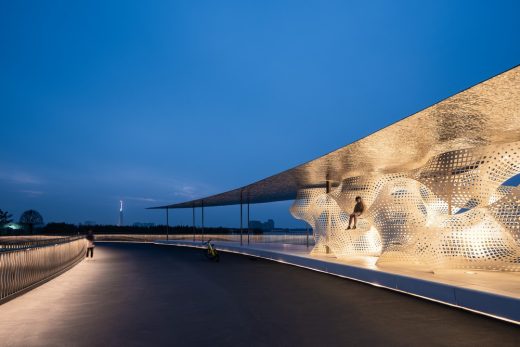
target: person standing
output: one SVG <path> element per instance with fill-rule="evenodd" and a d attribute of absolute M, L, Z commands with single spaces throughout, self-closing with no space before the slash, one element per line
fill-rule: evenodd
<path fill-rule="evenodd" d="M 89 230 L 87 235 L 86 238 L 88 242 L 86 256 L 88 258 L 90 252 L 90 257 L 93 258 L 93 254 L 94 248 L 95 247 L 94 242 L 95 238 L 92 230 Z"/>

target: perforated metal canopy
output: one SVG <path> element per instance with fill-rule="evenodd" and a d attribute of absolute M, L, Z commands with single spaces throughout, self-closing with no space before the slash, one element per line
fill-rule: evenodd
<path fill-rule="evenodd" d="M 448 98 L 357 141 L 316 159 L 248 185 L 222 193 L 185 202 L 153 207 L 152 209 L 170 209 L 206 206 L 220 206 L 244 203 L 262 203 L 295 199 L 298 189 L 316 187 L 325 187 L 327 180 L 334 186 L 339 184 L 345 178 L 373 173 L 394 173 L 421 167 L 430 157 L 449 151 L 497 143 L 506 143 L 520 140 L 520 65 Z"/>

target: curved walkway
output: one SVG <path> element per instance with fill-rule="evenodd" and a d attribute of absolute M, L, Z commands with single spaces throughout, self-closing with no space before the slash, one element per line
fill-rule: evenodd
<path fill-rule="evenodd" d="M 520 330 L 517 326 L 371 286 L 287 265 L 230 254 L 223 254 L 219 264 L 207 261 L 198 250 L 142 244 L 111 243 L 98 245 L 94 260 L 85 261 L 66 273 L 26 294 L 0 306 L 0 339 L 2 346 L 148 346 L 166 345 L 185 346 L 304 346 L 308 345 L 441 346 L 516 346 L 520 338 Z"/>

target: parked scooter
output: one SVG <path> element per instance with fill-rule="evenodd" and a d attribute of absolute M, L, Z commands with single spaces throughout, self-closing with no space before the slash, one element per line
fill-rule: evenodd
<path fill-rule="evenodd" d="M 217 250 L 213 244 L 212 245 L 211 240 L 208 240 L 206 243 L 207 247 L 204 251 L 205 254 L 207 258 L 216 262 L 219 262 L 219 254 Z"/>

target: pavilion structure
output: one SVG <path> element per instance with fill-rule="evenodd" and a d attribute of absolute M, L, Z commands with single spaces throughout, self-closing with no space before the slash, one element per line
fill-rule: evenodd
<path fill-rule="evenodd" d="M 520 65 L 420 111 L 355 142 L 316 159 L 251 184 L 222 193 L 194 200 L 157 207 L 162 209 L 197 208 L 237 204 L 245 205 L 286 200 L 295 200 L 290 210 L 293 216 L 308 223 L 314 232 L 315 245 L 310 255 L 326 255 L 344 259 L 362 256 L 376 257 L 378 266 L 394 265 L 422 269 L 433 272 L 448 269 L 464 269 L 509 272 L 520 271 L 520 188 L 506 183 L 520 173 Z M 358 196 L 363 198 L 365 208 L 355 229 L 348 229 L 349 217 Z"/>

